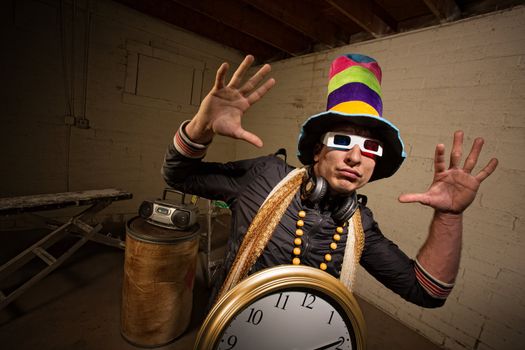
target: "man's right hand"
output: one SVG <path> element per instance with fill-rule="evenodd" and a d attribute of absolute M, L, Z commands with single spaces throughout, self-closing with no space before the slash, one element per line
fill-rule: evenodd
<path fill-rule="evenodd" d="M 254 56 L 248 55 L 238 67 L 227 85 L 225 83 L 225 77 L 229 67 L 228 63 L 223 63 L 217 71 L 215 83 L 212 89 L 204 99 L 196 115 L 186 126 L 186 134 L 196 143 L 209 143 L 215 134 L 244 140 L 258 147 L 262 147 L 263 143 L 258 136 L 242 128 L 241 121 L 244 114 L 249 108 L 266 94 L 275 84 L 275 79 L 269 78 L 260 85 L 259 84 L 271 70 L 269 63 L 264 65 L 249 79 L 243 83 L 244 75 L 254 61 Z"/>

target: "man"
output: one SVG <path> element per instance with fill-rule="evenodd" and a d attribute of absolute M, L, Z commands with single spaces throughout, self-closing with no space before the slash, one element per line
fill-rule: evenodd
<path fill-rule="evenodd" d="M 481 151 L 483 139 L 476 139 L 469 154 L 461 168 L 463 132 L 455 132 L 449 168 L 445 166 L 445 147 L 437 144 L 435 155 L 435 176 L 427 193 L 400 195 L 400 202 L 419 202 L 435 209 L 427 239 L 414 260 L 409 259 L 396 245 L 384 237 L 366 204 L 366 197 L 356 195 L 356 191 L 369 182 L 388 177 L 395 173 L 405 158 L 404 147 L 397 128 L 382 116 L 381 87 L 381 69 L 375 60 L 363 55 L 349 54 L 336 59 L 331 65 L 327 111 L 310 117 L 302 126 L 298 147 L 298 158 L 306 167 L 295 169 L 274 155 L 224 164 L 201 162 L 215 134 L 243 140 L 261 148 L 262 142 L 259 137 L 243 129 L 241 124 L 244 113 L 274 86 L 275 79 L 264 79 L 270 71 L 270 65 L 264 65 L 243 84 L 243 77 L 255 58 L 247 56 L 226 85 L 225 76 L 229 66 L 225 63 L 218 69 L 214 86 L 202 103 L 195 117 L 181 125 L 167 151 L 162 173 L 168 184 L 182 191 L 227 202 L 232 210 L 232 228 L 224 270 L 217 283 L 225 293 L 249 273 L 280 264 L 302 264 L 320 268 L 337 277 L 351 290 L 354 283 L 356 264 L 360 264 L 380 282 L 407 300 L 425 307 L 441 307 L 452 288 L 458 269 L 461 249 L 462 213 L 474 199 L 481 182 L 495 170 L 498 161 L 494 158 L 476 175 L 471 174 Z"/>

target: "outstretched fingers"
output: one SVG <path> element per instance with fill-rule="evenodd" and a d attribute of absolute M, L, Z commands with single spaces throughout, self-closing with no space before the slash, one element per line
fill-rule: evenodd
<path fill-rule="evenodd" d="M 266 81 L 254 91 L 247 97 L 248 101 L 251 105 L 255 103 L 263 97 L 275 84 L 275 79 L 271 78 Z"/>
<path fill-rule="evenodd" d="M 473 144 L 470 152 L 464 163 L 464 169 L 467 173 L 471 173 L 473 169 L 476 165 L 484 143 L 484 140 L 481 138 L 476 138 Z"/>
<path fill-rule="evenodd" d="M 450 156 L 450 168 L 455 168 L 459 167 L 459 164 L 461 160 L 462 154 L 462 148 L 464 132 L 459 130 L 454 133 L 454 137 L 453 144 Z"/>
<path fill-rule="evenodd" d="M 425 193 L 409 193 L 405 194 L 401 194 L 398 198 L 398 201 L 402 203 L 411 203 L 418 202 L 422 204 L 427 205 L 429 204 L 428 195 Z"/>
<path fill-rule="evenodd" d="M 229 68 L 229 64 L 226 62 L 222 63 L 222 64 L 217 71 L 216 76 L 214 89 L 222 89 L 225 85 L 225 77 L 227 72 Z"/>
<path fill-rule="evenodd" d="M 253 63 L 255 59 L 253 55 L 247 55 L 234 73 L 228 85 L 230 87 L 235 88 L 239 88 L 242 82 L 244 76 L 246 72 L 250 67 Z"/>
<path fill-rule="evenodd" d="M 256 87 L 264 78 L 271 70 L 271 66 L 269 64 L 265 64 L 248 80 L 247 80 L 239 90 L 243 95 L 245 95 L 250 93 L 250 91 L 254 90 Z"/>
<path fill-rule="evenodd" d="M 235 132 L 234 137 L 238 139 L 244 140 L 254 145 L 259 148 L 263 146 L 263 143 L 261 139 L 256 135 L 248 131 L 241 128 L 240 128 Z"/>
<path fill-rule="evenodd" d="M 445 145 L 443 144 L 438 144 L 436 147 L 435 152 L 434 163 L 434 167 L 435 173 L 439 173 L 444 171 L 446 170 L 445 155 Z"/>
<path fill-rule="evenodd" d="M 271 78 L 267 80 L 258 87 L 257 87 L 263 80 L 271 70 L 271 66 L 268 64 L 263 65 L 252 77 L 243 84 L 242 82 L 245 75 L 253 63 L 255 59 L 252 55 L 247 55 L 234 73 L 227 86 L 234 89 L 238 89 L 239 93 L 246 97 L 251 105 L 256 102 L 270 90 L 275 84 L 275 80 Z M 217 73 L 215 87 L 218 89 L 225 87 L 225 76 L 228 69 L 228 64 L 223 62 Z"/>
<path fill-rule="evenodd" d="M 486 166 L 475 176 L 478 181 L 480 182 L 484 181 L 487 177 L 493 173 L 496 168 L 498 164 L 498 159 L 494 158 L 492 158 Z"/>

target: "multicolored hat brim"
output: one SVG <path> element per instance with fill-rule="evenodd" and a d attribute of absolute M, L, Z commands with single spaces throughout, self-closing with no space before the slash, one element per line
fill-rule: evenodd
<path fill-rule="evenodd" d="M 349 114 L 333 111 L 327 111 L 311 116 L 302 126 L 298 142 L 298 151 L 297 155 L 300 161 L 305 165 L 313 164 L 314 160 L 314 152 L 316 144 L 320 142 L 321 136 L 335 127 L 343 124 L 354 125 L 370 129 L 374 137 L 379 139 L 383 145 L 383 156 L 376 159 L 376 164 L 370 181 L 372 181 L 392 176 L 399 168 L 406 157 L 404 145 L 397 127 L 384 118 L 373 115 L 361 114 Z"/>

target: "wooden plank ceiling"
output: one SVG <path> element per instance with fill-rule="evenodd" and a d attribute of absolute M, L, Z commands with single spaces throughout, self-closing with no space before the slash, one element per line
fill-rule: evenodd
<path fill-rule="evenodd" d="M 453 21 L 471 16 L 500 10 L 525 3 L 525 0 L 116 0 L 134 9 L 210 39 L 237 50 L 255 55 L 259 63 L 272 61 L 390 35 L 415 29 Z"/>

